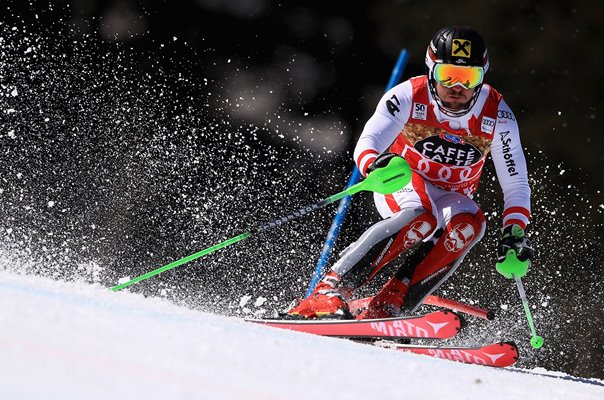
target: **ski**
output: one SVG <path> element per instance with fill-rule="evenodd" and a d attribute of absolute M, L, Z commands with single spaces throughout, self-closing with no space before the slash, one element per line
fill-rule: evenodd
<path fill-rule="evenodd" d="M 423 300 L 423 304 L 446 308 L 456 312 L 459 312 L 480 318 L 490 320 L 494 319 L 495 315 L 493 311 L 461 302 L 432 295 L 430 295 Z M 353 316 L 359 315 L 364 309 L 366 309 L 373 297 L 366 297 L 351 301 L 349 304 L 350 311 Z"/>
<path fill-rule="evenodd" d="M 455 336 L 461 329 L 461 318 L 452 311 L 444 310 L 424 315 L 381 319 L 359 320 L 335 320 L 331 319 L 307 320 L 269 319 L 248 319 L 247 321 L 272 327 L 319 335 L 352 338 L 416 338 L 445 339 Z"/>
<path fill-rule="evenodd" d="M 402 344 L 384 341 L 376 341 L 371 344 L 380 347 L 426 355 L 438 358 L 465 363 L 490 366 L 495 367 L 507 367 L 513 365 L 519 358 L 518 350 L 514 342 L 500 342 L 474 347 L 451 347 L 429 346 Z"/>

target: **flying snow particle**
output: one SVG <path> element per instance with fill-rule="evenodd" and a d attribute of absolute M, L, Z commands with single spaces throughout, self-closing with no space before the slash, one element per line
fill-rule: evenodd
<path fill-rule="evenodd" d="M 256 317 L 262 317 L 265 313 L 266 315 L 267 310 L 265 309 L 260 309 L 256 311 L 252 314 Z"/>
<path fill-rule="evenodd" d="M 240 307 L 244 307 L 249 301 L 252 297 L 253 296 L 248 295 L 244 295 L 240 300 L 239 305 Z"/>
<path fill-rule="evenodd" d="M 50 208 L 54 207 L 55 203 L 54 201 L 48 201 L 47 205 L 48 207 L 49 208 Z"/>
<path fill-rule="evenodd" d="M 261 296 L 257 298 L 254 304 L 255 307 L 259 307 L 263 305 L 267 300 L 268 299 Z"/>
<path fill-rule="evenodd" d="M 13 88 L 13 89 L 10 94 L 12 94 L 10 95 L 14 97 L 18 96 L 18 92 L 16 88 Z"/>

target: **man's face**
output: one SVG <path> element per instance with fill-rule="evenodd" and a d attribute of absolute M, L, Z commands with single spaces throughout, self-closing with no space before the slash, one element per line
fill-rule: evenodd
<path fill-rule="evenodd" d="M 436 83 L 436 93 L 443 103 L 445 107 L 449 108 L 453 110 L 458 110 L 462 109 L 465 104 L 469 102 L 476 88 L 470 89 L 466 89 L 459 85 L 449 88 L 446 87 L 437 82 Z"/>

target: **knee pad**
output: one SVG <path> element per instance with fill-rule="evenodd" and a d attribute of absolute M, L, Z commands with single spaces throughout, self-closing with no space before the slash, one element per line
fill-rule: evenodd
<path fill-rule="evenodd" d="M 481 210 L 479 210 L 474 214 L 464 213 L 455 215 L 447 225 L 441 239 L 445 250 L 450 253 L 461 253 L 473 243 L 474 244 L 476 237 L 479 241 L 484 233 L 484 227 L 486 220 Z"/>

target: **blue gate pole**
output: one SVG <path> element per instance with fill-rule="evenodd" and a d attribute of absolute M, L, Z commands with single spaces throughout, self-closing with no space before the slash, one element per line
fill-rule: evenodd
<path fill-rule="evenodd" d="M 321 278 L 324 270 L 328 262 L 343 223 L 349 210 L 351 201 L 351 197 L 347 196 L 340 201 L 338 209 L 333 221 L 325 242 L 319 259 L 316 265 L 314 274 L 307 290 L 305 297 L 310 295 Z M 401 79 L 409 57 L 408 51 L 404 48 L 400 53 L 397 61 L 393 70 L 385 91 L 386 92 L 398 84 Z M 347 184 L 346 189 L 357 183 L 361 178 L 361 174 L 355 164 L 353 172 Z"/>

